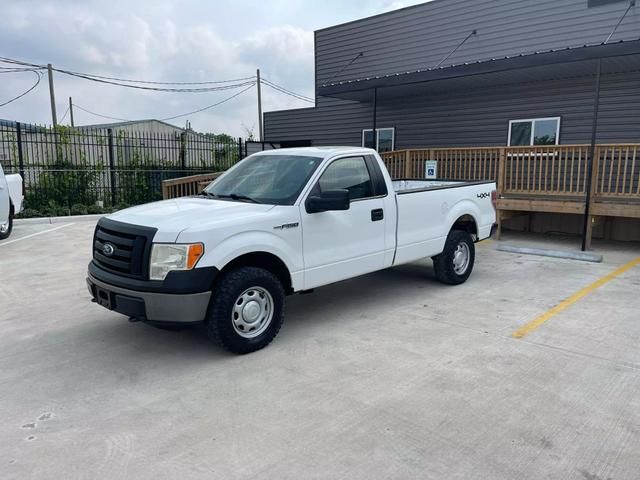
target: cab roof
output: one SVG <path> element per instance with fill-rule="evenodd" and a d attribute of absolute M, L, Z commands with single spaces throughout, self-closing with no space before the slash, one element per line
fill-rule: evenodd
<path fill-rule="evenodd" d="M 341 146 L 327 146 L 325 147 L 306 147 L 286 148 L 267 150 L 261 152 L 257 152 L 256 155 L 284 155 L 307 156 L 326 158 L 342 154 L 347 154 L 370 155 L 375 153 L 375 150 L 361 147 Z"/>

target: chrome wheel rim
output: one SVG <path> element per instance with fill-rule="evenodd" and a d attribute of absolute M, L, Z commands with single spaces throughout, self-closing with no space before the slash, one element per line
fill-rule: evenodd
<path fill-rule="evenodd" d="M 461 275 L 465 273 L 469 265 L 470 257 L 470 251 L 469 246 L 464 242 L 460 242 L 457 246 L 453 256 L 453 266 L 455 274 Z"/>
<path fill-rule="evenodd" d="M 257 286 L 249 288 L 239 295 L 234 304 L 232 311 L 231 318 L 233 327 L 236 333 L 244 338 L 255 338 L 264 332 L 269 326 L 273 318 L 274 304 L 272 296 L 266 289 Z"/>

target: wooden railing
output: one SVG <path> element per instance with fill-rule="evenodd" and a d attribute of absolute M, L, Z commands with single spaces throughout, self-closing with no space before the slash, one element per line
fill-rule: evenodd
<path fill-rule="evenodd" d="M 493 180 L 497 183 L 499 195 L 503 198 L 527 198 L 532 197 L 584 202 L 586 198 L 590 145 L 553 145 L 549 146 L 437 148 L 399 150 L 380 154 L 393 178 L 425 178 L 426 162 L 435 160 L 437 164 L 437 178 L 467 180 Z M 593 201 L 640 202 L 640 144 L 599 144 L 595 148 L 591 192 Z M 163 181 L 163 198 L 172 198 L 197 194 L 209 183 L 223 173 L 218 172 L 174 179 Z"/>
<path fill-rule="evenodd" d="M 502 191 L 503 195 L 530 195 L 534 194 L 556 196 L 578 196 L 586 194 L 587 164 L 589 153 L 589 146 L 579 145 L 559 145 L 547 147 L 518 147 L 505 149 L 504 181 Z"/>
<path fill-rule="evenodd" d="M 402 150 L 383 153 L 382 158 L 393 178 L 425 178 L 425 162 L 434 159 L 437 163 L 437 177 L 447 179 L 474 180 L 486 179 L 496 181 L 499 194 L 504 197 L 531 196 L 586 199 L 590 145 L 554 145 L 552 146 L 497 147 L 438 148 Z M 600 144 L 595 149 L 591 192 L 596 201 L 610 199 L 640 201 L 640 144 Z"/>
<path fill-rule="evenodd" d="M 595 175 L 594 188 L 595 197 L 617 199 L 640 199 L 640 145 L 630 144 L 628 145 L 599 145 L 594 166 Z"/>
<path fill-rule="evenodd" d="M 211 173 L 195 175 L 167 180 L 162 181 L 162 189 L 163 199 L 168 199 L 193 195 L 195 195 L 202 191 L 206 186 L 223 173 L 224 172 L 214 172 L 216 173 Z"/>

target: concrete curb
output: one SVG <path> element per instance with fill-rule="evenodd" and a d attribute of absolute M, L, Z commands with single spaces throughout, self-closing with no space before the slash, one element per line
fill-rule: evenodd
<path fill-rule="evenodd" d="M 97 214 L 93 215 L 79 215 L 71 216 L 49 217 L 42 217 L 19 219 L 15 219 L 14 222 L 15 225 L 41 224 L 54 224 L 74 222 L 87 222 L 96 221 L 105 215 L 102 214 Z"/>
<path fill-rule="evenodd" d="M 496 250 L 505 252 L 532 255 L 575 260 L 600 263 L 604 260 L 602 255 L 590 252 L 572 251 L 553 250 L 525 247 L 518 247 L 510 245 L 497 245 Z"/>

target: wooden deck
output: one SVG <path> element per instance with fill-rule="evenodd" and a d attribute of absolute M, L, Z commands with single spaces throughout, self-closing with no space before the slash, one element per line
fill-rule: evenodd
<path fill-rule="evenodd" d="M 552 145 L 554 146 L 439 148 L 405 150 L 383 153 L 382 157 L 393 178 L 425 178 L 425 161 L 436 160 L 438 178 L 469 180 L 491 179 L 496 181 L 498 190 L 498 236 L 504 220 L 523 212 L 537 212 L 581 214 L 585 212 L 590 145 Z M 591 189 L 590 226 L 600 217 L 617 217 L 640 218 L 640 144 L 600 144 L 595 148 Z M 590 228 L 587 237 L 587 245 L 592 241 Z"/>

